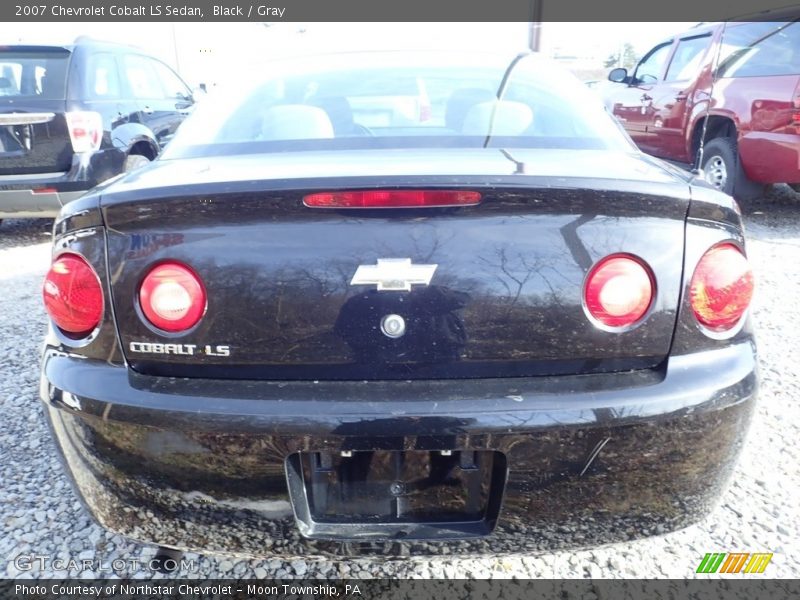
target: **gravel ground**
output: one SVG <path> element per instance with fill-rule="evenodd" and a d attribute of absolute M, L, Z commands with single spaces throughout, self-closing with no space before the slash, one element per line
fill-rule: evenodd
<path fill-rule="evenodd" d="M 714 512 L 700 524 L 660 537 L 584 551 L 535 556 L 460 558 L 441 557 L 388 562 L 379 559 L 329 560 L 235 560 L 222 557 L 189 555 L 199 568 L 176 572 L 178 577 L 463 577 L 486 578 L 498 577 L 599 578 L 622 577 L 691 577 L 703 553 L 717 551 L 774 552 L 766 577 L 800 578 L 800 503 L 796 502 L 800 485 L 800 368 L 800 302 L 800 196 L 780 185 L 745 210 L 750 254 L 756 270 L 758 287 L 754 315 L 758 327 L 762 388 L 757 415 L 734 481 Z M 13 557 L 34 553 L 67 559 L 91 559 L 109 567 L 115 559 L 134 559 L 146 564 L 155 551 L 110 534 L 94 525 L 75 498 L 56 458 L 37 397 L 40 341 L 45 331 L 45 315 L 40 302 L 40 284 L 49 260 L 49 221 L 9 220 L 0 227 L 0 408 L 5 416 L 0 434 L 0 553 L 8 562 L 0 565 L 0 577 L 124 576 L 141 578 L 164 577 L 147 569 L 130 567 L 112 572 L 33 570 L 20 572 Z"/>

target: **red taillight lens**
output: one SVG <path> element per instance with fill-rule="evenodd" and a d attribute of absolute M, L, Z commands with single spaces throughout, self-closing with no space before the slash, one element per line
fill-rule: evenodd
<path fill-rule="evenodd" d="M 368 190 L 366 191 L 345 191 L 317 193 L 305 196 L 303 202 L 307 207 L 330 208 L 399 208 L 465 206 L 476 205 L 481 201 L 481 193 L 473 191 L 436 190 Z"/>
<path fill-rule="evenodd" d="M 625 255 L 612 255 L 601 260 L 591 270 L 586 280 L 584 291 L 584 300 L 587 311 L 598 323 L 610 328 L 623 328 L 634 324 L 645 315 L 651 304 L 654 293 L 654 280 L 650 269 L 638 259 Z"/>
<path fill-rule="evenodd" d="M 800 85 L 798 85 L 793 98 L 793 110 L 791 114 L 791 118 L 787 133 L 796 134 L 800 134 Z"/>
<path fill-rule="evenodd" d="M 721 332 L 731 329 L 737 324 L 750 304 L 754 288 L 753 276 L 747 259 L 736 245 L 727 243 L 712 247 L 700 260 L 692 277 L 689 293 L 692 308 L 698 321 L 712 331 Z"/>
<path fill-rule="evenodd" d="M 72 146 L 75 153 L 79 153 L 95 151 L 100 147 L 103 134 L 103 123 L 101 114 L 93 111 L 72 111 L 65 113 L 65 116 Z"/>
<path fill-rule="evenodd" d="M 69 253 L 60 255 L 53 263 L 45 279 L 43 287 L 43 297 L 46 310 L 57 327 L 70 336 L 77 338 L 84 337 L 93 331 L 99 323 L 103 313 L 103 294 L 99 278 L 93 268 L 80 256 Z"/>
<path fill-rule="evenodd" d="M 198 323 L 206 309 L 206 294 L 201 281 L 188 267 L 176 262 L 161 263 L 151 270 L 142 282 L 139 293 L 140 306 L 146 318 L 157 328 L 170 332 L 186 331 Z"/>

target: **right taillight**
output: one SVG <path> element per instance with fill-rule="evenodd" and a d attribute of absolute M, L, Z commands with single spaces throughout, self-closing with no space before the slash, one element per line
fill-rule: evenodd
<path fill-rule="evenodd" d="M 75 153 L 81 153 L 95 151 L 99 149 L 102 141 L 103 131 L 103 122 L 101 114 L 93 111 L 73 111 L 65 113 L 67 125 L 72 146 Z"/>
<path fill-rule="evenodd" d="M 753 276 L 748 260 L 736 245 L 729 243 L 724 243 L 716 246 L 707 251 L 698 263 L 691 280 L 689 294 L 691 305 L 695 316 L 699 323 L 713 332 L 725 332 L 737 325 L 750 304 L 754 288 Z"/>
<path fill-rule="evenodd" d="M 202 317 L 206 309 L 206 294 L 202 283 L 198 276 L 186 266 L 176 262 L 160 263 L 148 273 L 142 282 L 139 292 L 139 304 L 144 315 L 155 327 L 168 332 L 181 332 L 194 327 Z"/>

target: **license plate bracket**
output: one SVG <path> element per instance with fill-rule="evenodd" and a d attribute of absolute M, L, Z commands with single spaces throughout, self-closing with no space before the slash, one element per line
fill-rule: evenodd
<path fill-rule="evenodd" d="M 308 538 L 342 540 L 415 539 L 456 539 L 489 535 L 496 524 L 506 480 L 506 462 L 503 453 L 483 450 L 401 451 L 374 450 L 376 451 L 302 452 L 290 455 L 286 462 L 287 478 L 291 498 L 300 532 Z"/>

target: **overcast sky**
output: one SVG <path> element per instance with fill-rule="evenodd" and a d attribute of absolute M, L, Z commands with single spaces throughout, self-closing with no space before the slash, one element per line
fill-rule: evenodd
<path fill-rule="evenodd" d="M 26 43 L 63 44 L 71 42 L 80 34 L 144 47 L 176 67 L 190 84 L 218 81 L 233 74 L 240 76 L 255 64 L 284 55 L 342 50 L 424 48 L 495 48 L 509 50 L 525 49 L 528 43 L 529 27 L 528 23 L 277 23 L 271 24 L 251 23 L 21 23 L 0 32 L 0 44 Z M 567 54 L 583 58 L 595 56 L 603 60 L 625 42 L 630 42 L 641 54 L 663 38 L 689 28 L 693 23 L 543 23 L 541 27 L 541 50 L 546 54 Z"/>

